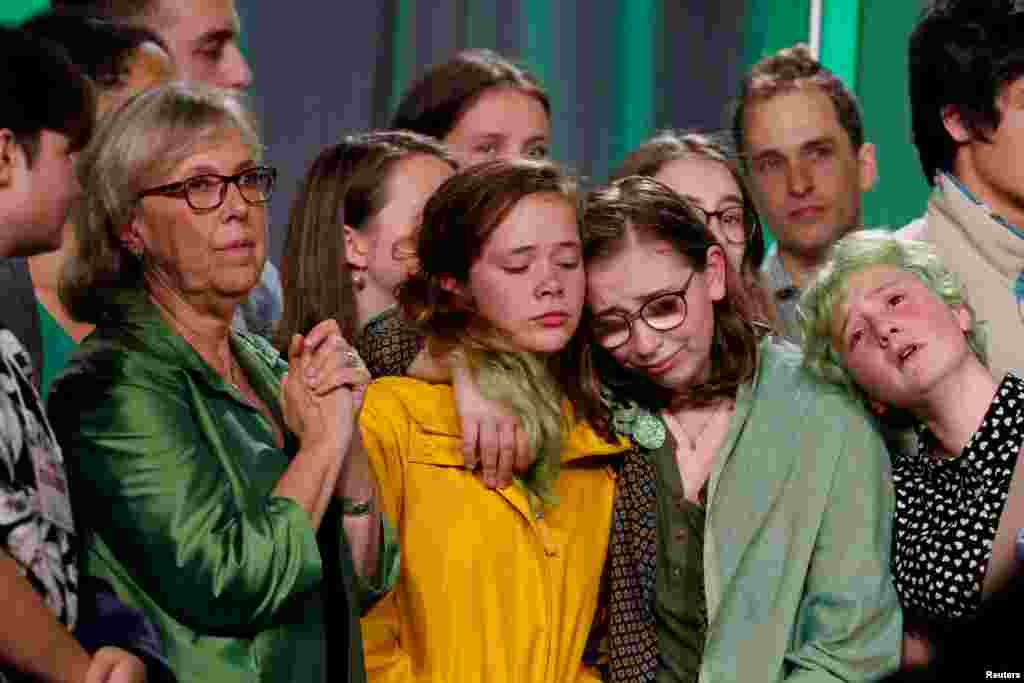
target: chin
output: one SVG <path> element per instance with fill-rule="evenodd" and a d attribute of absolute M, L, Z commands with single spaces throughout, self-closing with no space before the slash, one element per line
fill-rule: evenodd
<path fill-rule="evenodd" d="M 543 332 L 522 337 L 511 341 L 522 350 L 535 353 L 557 353 L 566 347 L 572 337 L 572 334 L 563 330 Z"/>

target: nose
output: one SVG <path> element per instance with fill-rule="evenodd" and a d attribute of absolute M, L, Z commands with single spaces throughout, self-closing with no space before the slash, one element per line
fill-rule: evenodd
<path fill-rule="evenodd" d="M 790 193 L 795 196 L 803 196 L 811 192 L 814 188 L 813 177 L 807 165 L 801 161 L 797 161 L 787 167 L 787 184 Z"/>
<path fill-rule="evenodd" d="M 564 284 L 560 273 L 560 269 L 557 265 L 549 264 L 543 274 L 537 289 L 537 293 L 539 297 L 548 296 L 561 296 L 564 292 Z"/>
<path fill-rule="evenodd" d="M 233 43 L 225 48 L 225 55 L 222 64 L 222 86 L 237 89 L 244 89 L 250 86 L 253 80 L 253 75 L 249 64 L 237 45 Z"/>
<path fill-rule="evenodd" d="M 226 182 L 225 193 L 225 197 L 222 206 L 228 208 L 231 213 L 243 214 L 247 213 L 250 205 L 242 195 L 238 182 Z"/>
<path fill-rule="evenodd" d="M 883 318 L 877 317 L 870 321 L 873 333 L 879 343 L 883 348 L 888 346 L 894 336 L 899 333 L 900 329 L 897 325 Z"/>
<path fill-rule="evenodd" d="M 652 328 L 641 318 L 636 320 L 632 323 L 631 336 L 631 340 L 633 350 L 636 355 L 641 358 L 648 358 L 654 355 L 661 344 L 660 333 Z"/>

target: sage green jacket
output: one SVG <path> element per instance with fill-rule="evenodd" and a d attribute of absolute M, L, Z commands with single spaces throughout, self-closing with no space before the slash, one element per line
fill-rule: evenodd
<path fill-rule="evenodd" d="M 124 295 L 116 322 L 100 327 L 87 338 L 51 392 L 49 411 L 70 468 L 73 500 L 86 532 L 83 572 L 108 580 L 125 602 L 143 610 L 158 626 L 171 668 L 182 682 L 319 682 L 327 678 L 325 662 L 331 661 L 331 682 L 365 682 L 351 558 L 337 515 L 326 517 L 320 533 L 333 528 L 336 534 L 323 548 L 334 547 L 338 556 L 324 558 L 307 514 L 292 500 L 271 494 L 298 446 L 289 434 L 285 449 L 277 449 L 269 422 L 165 324 L 145 295 Z M 281 376 L 288 366 L 264 340 L 251 335 L 232 333 L 231 345 L 255 390 L 280 420 L 278 399 Z M 330 625 L 332 642 L 326 643 L 326 626 Z M 332 605 L 329 625 L 324 603 Z"/>
<path fill-rule="evenodd" d="M 800 367 L 801 355 L 766 341 L 761 344 L 755 381 L 740 389 L 729 431 L 709 479 L 704 556 L 708 627 L 700 678 L 704 682 L 819 682 L 876 680 L 899 665 L 903 618 L 891 579 L 890 562 L 894 500 L 888 453 L 863 408 L 841 390 L 815 381 Z"/>

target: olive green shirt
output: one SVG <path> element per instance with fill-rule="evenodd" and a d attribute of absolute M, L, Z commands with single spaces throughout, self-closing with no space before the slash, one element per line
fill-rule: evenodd
<path fill-rule="evenodd" d="M 144 611 L 158 627 L 172 669 L 181 681 L 227 683 L 324 681 L 330 661 L 332 683 L 365 682 L 352 561 L 335 509 L 325 519 L 320 531 L 334 530 L 324 547 L 335 556 L 323 556 L 308 515 L 291 499 L 274 495 L 273 490 L 297 450 L 297 440 L 288 433 L 285 448 L 277 448 L 270 423 L 164 322 L 144 294 L 123 295 L 115 320 L 88 336 L 50 392 L 50 418 L 69 462 L 73 498 L 87 533 L 82 571 L 109 581 L 123 601 Z M 287 365 L 265 341 L 253 335 L 232 333 L 231 346 L 253 389 L 280 420 L 279 389 Z M 383 543 L 382 574 L 394 580 L 394 549 Z"/>
<path fill-rule="evenodd" d="M 703 552 L 705 517 L 704 507 L 687 501 L 675 455 L 676 443 L 669 432 L 662 447 L 649 453 L 655 466 L 657 505 L 657 554 L 655 593 L 655 618 L 658 646 L 658 683 L 694 683 L 698 680 L 707 626 L 707 614 L 704 583 Z"/>

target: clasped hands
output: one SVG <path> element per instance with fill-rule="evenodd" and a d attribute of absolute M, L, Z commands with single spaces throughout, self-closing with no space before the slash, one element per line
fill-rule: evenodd
<path fill-rule="evenodd" d="M 349 439 L 357 426 L 358 414 L 371 376 L 358 354 L 343 337 L 336 320 L 329 319 L 319 322 L 306 336 L 296 334 L 291 339 L 288 351 L 289 370 L 282 381 L 282 408 L 286 426 L 306 445 L 328 439 Z"/>

